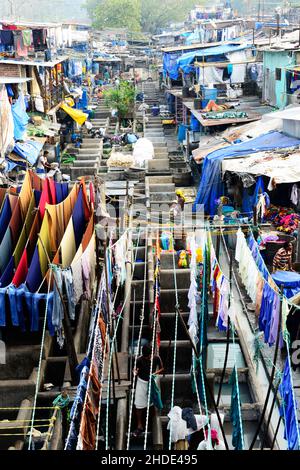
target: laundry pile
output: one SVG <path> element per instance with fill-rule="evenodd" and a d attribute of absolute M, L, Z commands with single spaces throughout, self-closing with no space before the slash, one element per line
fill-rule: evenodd
<path fill-rule="evenodd" d="M 300 219 L 300 215 L 295 213 L 293 208 L 289 208 L 279 207 L 272 205 L 268 208 L 265 216 L 266 220 L 272 222 L 276 227 L 278 231 L 283 232 L 287 234 L 291 234 L 295 232 L 298 228 L 299 223 Z"/>
<path fill-rule="evenodd" d="M 248 114 L 246 112 L 240 111 L 225 111 L 223 112 L 211 112 L 203 113 L 202 115 L 204 119 L 212 119 L 216 120 L 220 119 L 239 119 L 248 118 Z"/>

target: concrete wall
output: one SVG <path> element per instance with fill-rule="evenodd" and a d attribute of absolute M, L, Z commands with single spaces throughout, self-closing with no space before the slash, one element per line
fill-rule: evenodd
<path fill-rule="evenodd" d="M 296 59 L 294 55 L 289 55 L 289 51 L 264 51 L 263 58 L 264 76 L 263 99 L 269 102 L 272 106 L 276 106 L 280 109 L 284 108 L 288 103 L 288 97 L 286 93 L 286 67 L 296 64 Z M 276 80 L 276 68 L 281 69 L 281 80 Z"/>
<path fill-rule="evenodd" d="M 13 64 L 5 64 L 1 63 L 0 66 L 0 76 L 5 77 L 21 77 L 21 66 Z"/>

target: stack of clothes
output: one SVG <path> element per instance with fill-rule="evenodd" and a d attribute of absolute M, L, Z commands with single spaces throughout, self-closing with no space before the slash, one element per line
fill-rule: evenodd
<path fill-rule="evenodd" d="M 300 219 L 300 215 L 295 213 L 293 208 L 289 208 L 279 207 L 271 205 L 268 209 L 265 216 L 267 220 L 273 223 L 276 227 L 278 231 L 288 234 L 293 234 L 298 228 L 299 223 Z"/>

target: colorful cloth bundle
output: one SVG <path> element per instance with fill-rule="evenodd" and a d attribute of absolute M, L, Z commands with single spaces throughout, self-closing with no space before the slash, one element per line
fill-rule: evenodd
<path fill-rule="evenodd" d="M 273 205 L 271 205 L 268 209 L 266 213 L 266 219 L 271 222 L 276 226 L 277 230 L 287 234 L 291 234 L 298 229 L 300 219 L 300 215 L 296 214 L 293 209 L 289 208 L 278 207 Z"/>

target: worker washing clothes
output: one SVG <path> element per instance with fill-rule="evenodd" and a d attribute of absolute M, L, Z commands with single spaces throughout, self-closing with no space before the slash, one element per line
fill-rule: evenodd
<path fill-rule="evenodd" d="M 283 247 L 278 250 L 273 260 L 273 272 L 275 272 L 279 270 L 282 271 L 293 271 L 292 264 L 292 260 L 293 248 L 292 243 L 288 242 L 286 242 L 283 246 Z"/>
<path fill-rule="evenodd" d="M 38 161 L 36 168 L 36 173 L 40 175 L 44 175 L 51 169 L 51 165 L 48 162 L 49 151 L 44 151 L 43 154 L 40 155 Z"/>
<path fill-rule="evenodd" d="M 152 349 L 151 345 L 147 344 L 142 347 L 142 355 L 137 360 L 136 365 L 136 369 L 133 370 L 134 376 L 137 377 L 135 393 L 135 402 L 134 402 L 136 410 L 137 429 L 134 431 L 133 436 L 136 437 L 140 436 L 144 432 L 143 415 L 144 410 L 148 408 L 148 398 L 149 384 L 151 368 L 151 359 Z M 152 375 L 157 375 L 162 373 L 164 369 L 161 359 L 158 355 L 153 355 Z M 150 400 L 150 407 L 152 404 Z"/>

